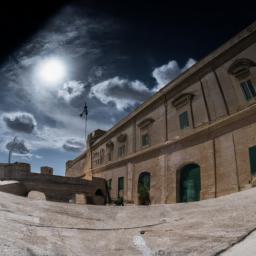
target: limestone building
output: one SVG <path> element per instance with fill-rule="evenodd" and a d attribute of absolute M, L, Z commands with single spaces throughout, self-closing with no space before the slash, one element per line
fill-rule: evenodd
<path fill-rule="evenodd" d="M 123 197 L 127 202 L 139 203 L 139 193 L 141 186 L 148 190 L 151 203 L 169 203 L 193 201 L 217 197 L 252 187 L 253 179 L 256 173 L 256 21 L 247 28 L 171 82 L 136 109 L 107 132 L 97 130 L 88 136 L 87 151 L 74 160 L 67 162 L 66 176 L 101 177 L 107 180 L 111 198 Z"/>

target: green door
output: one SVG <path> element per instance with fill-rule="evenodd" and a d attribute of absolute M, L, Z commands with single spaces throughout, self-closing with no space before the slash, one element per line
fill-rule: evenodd
<path fill-rule="evenodd" d="M 143 205 L 147 205 L 150 204 L 150 173 L 148 172 L 144 172 L 140 174 L 138 182 L 138 188 L 139 200 L 139 204 Z"/>
<path fill-rule="evenodd" d="M 180 187 L 180 198 L 181 202 L 186 202 L 199 201 L 200 199 L 201 182 L 200 177 L 200 167 L 195 164 L 191 164 L 186 166 L 182 169 L 181 173 L 180 182 L 181 180 Z"/>

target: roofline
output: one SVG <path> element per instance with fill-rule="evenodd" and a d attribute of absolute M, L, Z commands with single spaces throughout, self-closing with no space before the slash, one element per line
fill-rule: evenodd
<path fill-rule="evenodd" d="M 248 38 L 256 32 L 256 21 L 255 21 L 233 37 L 225 43 L 212 52 L 195 64 L 190 68 L 181 74 L 176 78 L 168 83 L 161 89 L 147 100 L 126 116 L 117 123 L 111 128 L 101 137 L 92 146 L 93 149 L 95 147 L 108 137 L 115 131 L 129 122 L 129 121 L 140 113 L 151 104 L 155 102 L 162 97 L 169 93 L 176 91 L 178 86 L 180 87 L 180 84 L 185 81 L 192 76 L 195 75 L 204 69 L 207 71 L 209 69 L 209 65 L 216 59 L 224 53 L 231 48 L 235 46 L 243 40 Z"/>

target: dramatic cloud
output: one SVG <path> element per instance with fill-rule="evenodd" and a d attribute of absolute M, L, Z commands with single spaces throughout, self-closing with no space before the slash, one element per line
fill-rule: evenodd
<path fill-rule="evenodd" d="M 157 81 L 157 85 L 154 89 L 154 91 L 157 91 L 163 87 L 168 83 L 173 80 L 179 75 L 185 71 L 197 62 L 194 59 L 190 58 L 187 62 L 183 68 L 180 68 L 176 60 L 171 60 L 169 63 L 156 68 L 153 70 L 152 75 L 156 80 Z"/>
<path fill-rule="evenodd" d="M 64 99 L 65 102 L 69 103 L 74 99 L 82 95 L 83 94 L 85 85 L 81 82 L 79 81 L 75 81 L 75 80 L 73 81 L 69 81 L 63 84 L 61 88 L 59 89 L 58 93 L 58 97 Z"/>
<path fill-rule="evenodd" d="M 6 144 L 6 148 L 7 150 L 11 150 L 14 153 L 24 155 L 29 154 L 30 152 L 26 145 L 25 146 L 25 142 L 23 140 L 19 140 L 16 138 L 15 140 L 11 141 Z"/>
<path fill-rule="evenodd" d="M 97 84 L 92 87 L 89 96 L 91 97 L 95 97 L 105 104 L 114 103 L 117 109 L 121 111 L 129 107 L 135 106 L 136 104 L 141 103 L 147 98 L 151 95 L 151 91 L 141 82 L 137 80 L 133 81 L 130 81 L 126 79 L 122 79 L 117 76 L 113 78 L 106 80 Z"/>
<path fill-rule="evenodd" d="M 66 141 L 63 145 L 63 149 L 66 151 L 77 152 L 81 152 L 84 148 L 85 145 L 84 144 L 82 141 L 74 138 L 73 138 L 66 140 Z"/>
<path fill-rule="evenodd" d="M 32 133 L 35 128 L 37 125 L 37 123 L 33 115 L 29 113 L 23 112 L 15 112 L 11 113 L 7 113 L 3 114 L 3 120 L 7 126 L 9 128 L 15 131 L 20 132 L 28 133 Z"/>

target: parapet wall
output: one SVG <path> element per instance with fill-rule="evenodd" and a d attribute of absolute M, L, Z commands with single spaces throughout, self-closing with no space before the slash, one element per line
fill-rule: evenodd
<path fill-rule="evenodd" d="M 107 203 L 107 189 L 105 180 L 101 178 L 94 178 L 91 180 L 79 179 L 81 178 L 66 177 L 53 175 L 37 173 L 30 173 L 30 164 L 18 163 L 13 164 L 0 164 L 0 180 L 5 181 L 16 181 L 27 189 L 22 190 L 21 196 L 27 196 L 30 191 L 36 191 L 44 193 L 46 195 L 46 199 L 50 201 L 69 202 L 74 201 L 78 194 L 81 196 L 82 194 L 87 199 L 87 203 L 98 204 L 98 197 L 95 193 L 100 190 L 102 194 L 101 204 Z M 0 191 L 8 191 L 8 185 L 3 185 L 5 186 L 0 186 Z"/>
<path fill-rule="evenodd" d="M 0 172 L 5 171 L 10 171 L 17 170 L 23 172 L 29 173 L 31 172 L 31 168 L 30 164 L 26 163 L 17 162 L 15 163 L 10 164 L 6 163 L 0 163 Z"/>

